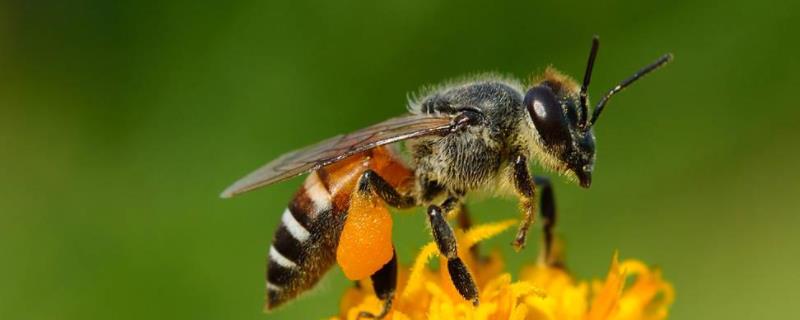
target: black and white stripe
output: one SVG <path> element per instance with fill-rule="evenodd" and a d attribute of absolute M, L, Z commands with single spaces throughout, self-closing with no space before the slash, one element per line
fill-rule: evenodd
<path fill-rule="evenodd" d="M 292 211 L 288 207 L 284 212 L 281 219 L 282 223 L 282 227 L 286 229 L 292 237 L 302 243 L 303 242 L 307 241 L 310 236 L 310 233 L 305 226 L 299 222 Z"/>
<path fill-rule="evenodd" d="M 292 291 L 298 280 L 298 276 L 303 273 L 307 254 L 307 246 L 313 241 L 311 232 L 309 215 L 294 201 L 283 213 L 281 217 L 281 223 L 274 236 L 273 242 L 269 250 L 269 258 L 267 278 L 267 290 L 270 301 L 276 302 L 282 300 L 287 291 Z"/>
<path fill-rule="evenodd" d="M 312 217 L 316 216 L 316 214 L 331 208 L 331 194 L 321 179 L 317 172 L 312 172 L 307 178 L 304 184 L 305 192 L 314 204 L 314 208 L 313 212 L 310 212 Z"/>
<path fill-rule="evenodd" d="M 298 272 L 304 259 L 303 254 L 303 243 L 309 240 L 311 235 L 307 227 L 306 215 L 301 212 L 300 214 L 295 214 L 298 208 L 293 209 L 287 208 L 283 214 L 280 225 L 274 236 L 273 242 L 269 250 L 269 259 L 267 287 L 268 291 L 279 291 L 291 281 L 292 275 Z"/>
<path fill-rule="evenodd" d="M 312 172 L 307 178 L 302 188 L 281 215 L 281 222 L 275 233 L 269 253 L 266 288 L 267 292 L 267 308 L 272 309 L 312 287 L 335 262 L 335 251 L 345 215 L 334 213 L 331 193 L 317 172 Z"/>
<path fill-rule="evenodd" d="M 269 257 L 271 262 L 274 262 L 286 269 L 296 269 L 297 265 L 295 261 L 290 259 L 286 257 L 272 245 L 269 250 Z"/>

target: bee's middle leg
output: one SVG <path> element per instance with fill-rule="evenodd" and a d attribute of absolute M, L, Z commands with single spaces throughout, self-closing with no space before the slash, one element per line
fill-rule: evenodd
<path fill-rule="evenodd" d="M 470 301 L 475 305 L 479 304 L 477 287 L 471 275 L 463 262 L 458 256 L 456 239 L 452 227 L 447 223 L 445 215 L 453 209 L 448 203 L 453 203 L 452 199 L 448 199 L 441 207 L 433 205 L 428 208 L 427 213 L 432 229 L 433 236 L 441 255 L 447 259 L 447 266 L 452 282 L 461 296 Z M 447 208 L 447 212 L 444 211 L 442 207 Z"/>
<path fill-rule="evenodd" d="M 472 228 L 473 224 L 470 212 L 466 205 L 462 203 L 459 209 L 458 215 L 456 218 L 457 223 L 459 228 L 465 232 Z M 480 254 L 479 243 L 475 243 L 472 247 L 469 248 L 470 254 L 478 261 L 482 261 Z"/>
<path fill-rule="evenodd" d="M 465 231 L 469 230 L 472 226 L 473 224 L 471 216 L 469 211 L 466 205 L 465 204 L 461 204 L 459 209 L 458 216 L 456 217 L 459 228 Z"/>

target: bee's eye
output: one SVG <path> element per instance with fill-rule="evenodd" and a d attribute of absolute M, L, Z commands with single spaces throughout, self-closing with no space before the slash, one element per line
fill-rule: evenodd
<path fill-rule="evenodd" d="M 540 85 L 532 88 L 528 91 L 524 99 L 524 103 L 530 115 L 537 130 L 547 146 L 552 147 L 567 144 L 570 138 L 570 135 L 567 120 L 564 116 L 563 110 L 554 93 L 548 86 Z"/>

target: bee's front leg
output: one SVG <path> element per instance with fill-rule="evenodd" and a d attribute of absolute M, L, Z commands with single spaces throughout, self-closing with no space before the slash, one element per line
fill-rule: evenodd
<path fill-rule="evenodd" d="M 553 253 L 554 229 L 557 217 L 556 213 L 555 200 L 553 190 L 549 178 L 542 176 L 535 176 L 534 181 L 535 185 L 540 188 L 540 206 L 543 229 L 544 246 L 542 255 L 545 263 L 552 266 L 562 264 L 562 261 L 558 261 L 560 257 Z"/>
<path fill-rule="evenodd" d="M 520 205 L 523 215 L 523 219 L 520 224 L 515 239 L 512 244 L 517 251 L 521 250 L 525 246 L 528 230 L 534 221 L 535 213 L 534 203 L 535 191 L 533 180 L 529 172 L 528 167 L 527 159 L 524 155 L 518 154 L 513 157 L 513 165 L 512 180 L 520 200 Z"/>
<path fill-rule="evenodd" d="M 448 199 L 441 207 L 433 205 L 428 208 L 427 213 L 432 229 L 433 236 L 441 255 L 447 259 L 447 264 L 448 272 L 454 285 L 461 296 L 470 301 L 475 305 L 479 304 L 477 287 L 471 275 L 463 262 L 458 256 L 456 239 L 452 227 L 446 222 L 446 214 L 453 210 L 453 199 Z M 442 209 L 447 208 L 447 213 Z"/>

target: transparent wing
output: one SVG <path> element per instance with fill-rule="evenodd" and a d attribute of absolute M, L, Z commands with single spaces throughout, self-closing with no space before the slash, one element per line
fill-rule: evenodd
<path fill-rule="evenodd" d="M 227 198 L 264 186 L 285 180 L 304 173 L 315 170 L 348 157 L 357 153 L 390 143 L 430 135 L 444 135 L 449 133 L 457 124 L 452 116 L 424 115 L 408 115 L 391 119 L 349 134 L 341 135 L 325 140 L 314 145 L 285 154 L 235 182 L 222 193 L 220 197 Z"/>

